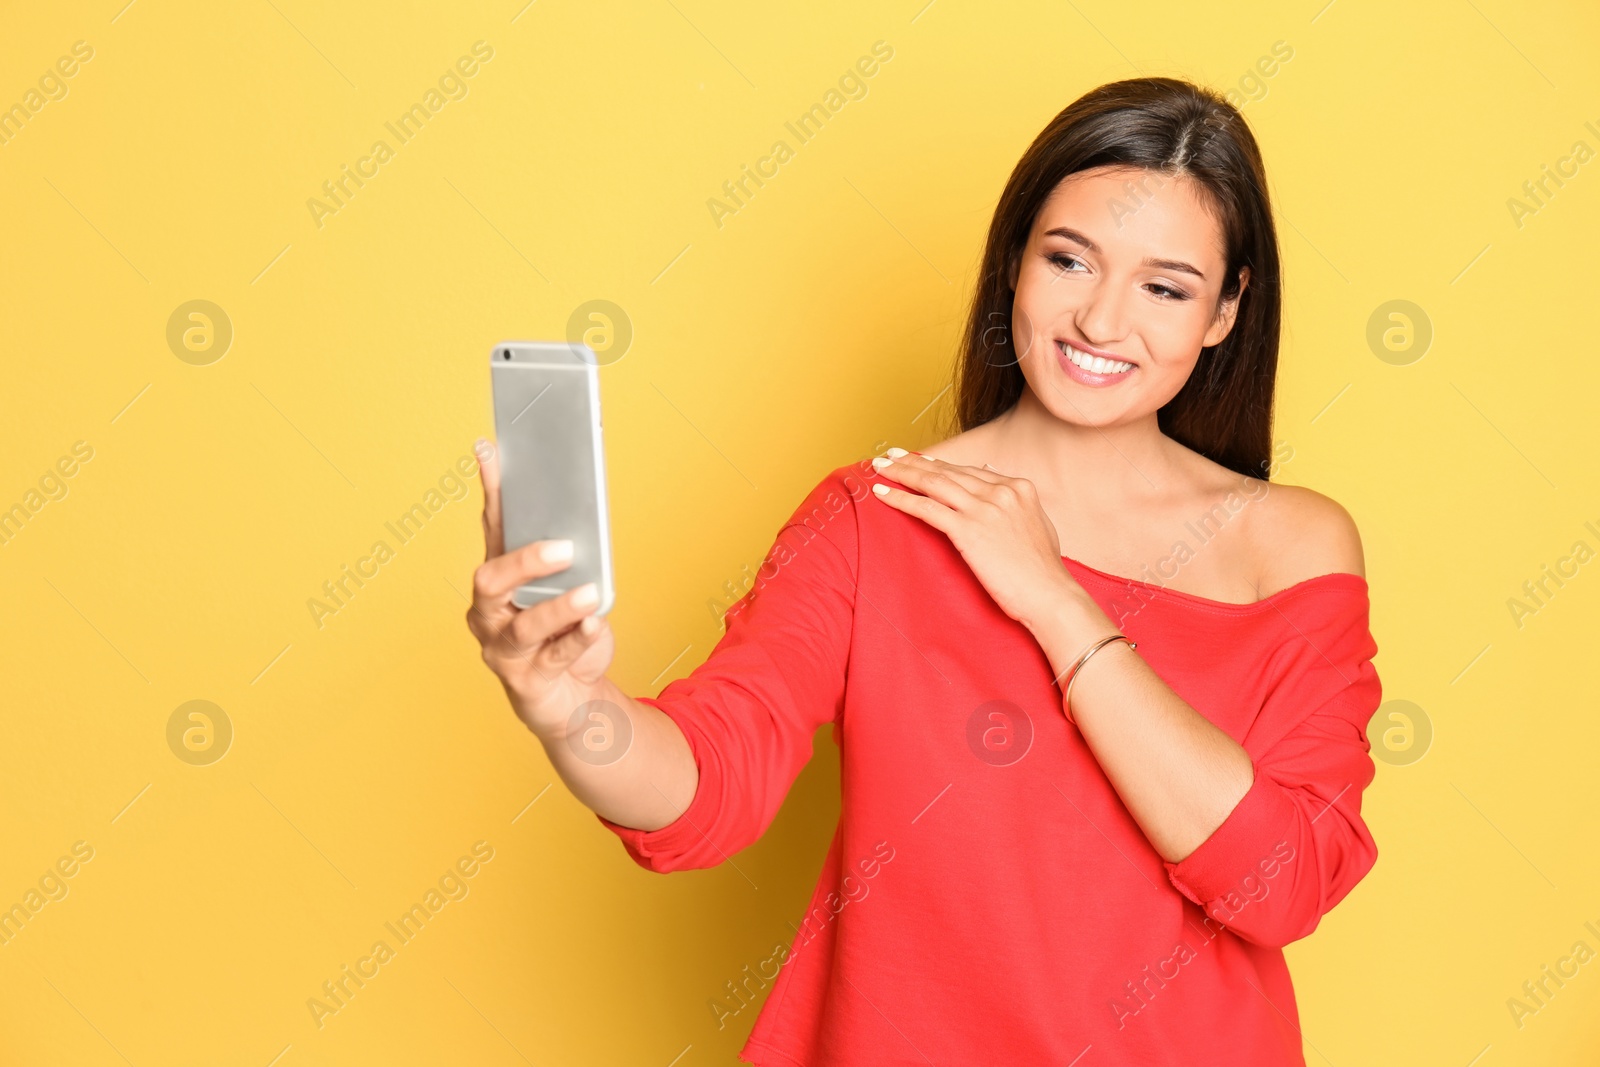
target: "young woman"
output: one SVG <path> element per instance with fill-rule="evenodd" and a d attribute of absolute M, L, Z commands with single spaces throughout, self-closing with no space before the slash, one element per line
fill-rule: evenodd
<path fill-rule="evenodd" d="M 743 996 L 772 985 L 742 1058 L 769 1065 L 1304 1063 L 1295 999 L 1281 948 L 1307 935 L 1373 866 L 1377 851 L 1359 808 L 1374 771 L 1364 730 L 1380 699 L 1360 538 L 1340 505 L 1309 490 L 1273 484 L 1270 433 L 1281 302 L 1279 255 L 1259 149 L 1240 115 L 1216 93 L 1170 78 L 1142 78 L 1101 86 L 1067 108 L 1035 139 L 1006 184 L 989 233 L 957 371 L 960 433 L 920 453 L 900 450 L 828 473 L 783 526 L 752 590 L 728 612 L 727 631 L 705 662 L 654 698 L 630 698 L 605 677 L 614 644 L 587 588 L 522 612 L 509 603 L 514 586 L 563 567 L 557 542 L 502 555 L 495 460 L 482 462 L 487 548 L 468 621 L 513 703 L 571 789 L 644 867 L 660 872 L 714 866 L 761 836 L 811 752 L 813 730 L 830 721 L 842 755 L 842 816 L 810 908 L 780 966 L 744 976 Z"/>

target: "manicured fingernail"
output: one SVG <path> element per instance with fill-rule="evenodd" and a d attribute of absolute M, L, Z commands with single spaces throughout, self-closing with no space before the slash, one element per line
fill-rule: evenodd
<path fill-rule="evenodd" d="M 875 494 L 881 497 L 887 495 L 891 487 L 883 483 L 875 483 L 872 487 Z"/>
<path fill-rule="evenodd" d="M 906 449 L 895 447 L 891 447 L 886 451 L 886 455 L 892 458 L 899 458 L 908 454 Z"/>
<path fill-rule="evenodd" d="M 550 563 L 572 560 L 573 555 L 573 542 L 569 539 L 548 541 L 540 548 L 540 557 L 543 562 Z"/>
<path fill-rule="evenodd" d="M 875 456 L 871 462 L 875 469 L 881 469 L 891 464 L 893 460 L 885 456 Z"/>
<path fill-rule="evenodd" d="M 598 602 L 598 592 L 596 584 L 592 582 L 580 586 L 573 592 L 571 602 L 574 607 L 588 607 Z"/>

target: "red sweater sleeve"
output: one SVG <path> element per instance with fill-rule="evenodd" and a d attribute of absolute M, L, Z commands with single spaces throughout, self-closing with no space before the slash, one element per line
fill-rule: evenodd
<path fill-rule="evenodd" d="M 1361 795 L 1375 774 L 1365 730 L 1381 699 L 1381 684 L 1371 660 L 1377 649 L 1368 625 L 1369 606 L 1366 588 L 1343 585 L 1324 596 L 1309 593 L 1285 605 L 1291 635 L 1273 661 L 1279 678 L 1243 743 L 1253 762 L 1254 783 L 1221 825 L 1180 863 L 1165 862 L 1167 873 L 1180 892 L 1245 940 L 1277 948 L 1306 936 L 1376 863 L 1377 847 L 1360 814 Z"/>
<path fill-rule="evenodd" d="M 857 490 L 864 495 L 866 482 L 834 472 L 817 485 L 780 529 L 749 591 L 725 613 L 726 630 L 706 660 L 688 675 L 670 682 L 656 698 L 639 698 L 669 716 L 682 730 L 700 773 L 694 798 L 674 822 L 650 832 L 623 826 L 596 814 L 600 822 L 619 836 L 630 856 L 643 867 L 658 872 L 714 867 L 758 839 L 772 821 L 802 767 L 813 755 L 812 735 L 823 722 L 837 721 L 842 709 L 855 602 L 857 557 Z"/>

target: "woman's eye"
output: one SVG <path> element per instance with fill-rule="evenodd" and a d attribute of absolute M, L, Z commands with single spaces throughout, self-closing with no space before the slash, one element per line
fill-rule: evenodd
<path fill-rule="evenodd" d="M 1087 265 L 1075 256 L 1063 253 L 1055 253 L 1046 258 L 1064 273 L 1072 273 L 1074 266 L 1088 270 Z M 1152 283 L 1146 288 L 1164 300 L 1177 301 L 1190 299 L 1189 294 L 1181 290 L 1159 283 Z"/>

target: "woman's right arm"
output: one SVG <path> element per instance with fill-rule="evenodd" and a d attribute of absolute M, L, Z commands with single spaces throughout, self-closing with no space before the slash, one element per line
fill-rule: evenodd
<path fill-rule="evenodd" d="M 592 614 L 596 605 L 592 583 L 523 610 L 511 602 L 517 586 L 563 569 L 570 564 L 571 542 L 542 541 L 505 553 L 500 504 L 498 458 L 493 446 L 480 440 L 476 449 L 484 495 L 485 562 L 476 569 L 467 624 L 482 646 L 484 660 L 500 680 L 517 715 L 541 741 L 555 769 L 577 799 L 599 815 L 620 825 L 649 831 L 670 824 L 689 806 L 698 786 L 697 766 L 683 731 L 664 713 L 625 694 L 605 675 L 614 655 L 614 639 L 606 620 Z"/>

